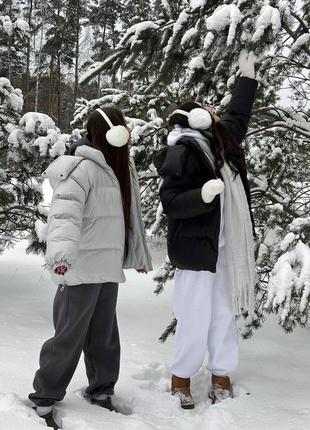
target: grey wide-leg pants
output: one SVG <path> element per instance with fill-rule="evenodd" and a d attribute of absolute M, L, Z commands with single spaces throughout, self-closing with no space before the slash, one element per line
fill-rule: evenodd
<path fill-rule="evenodd" d="M 53 316 L 55 331 L 55 335 L 43 344 L 40 356 L 40 369 L 36 372 L 33 384 L 36 393 L 29 394 L 29 399 L 39 406 L 50 406 L 55 402 L 63 399 L 83 351 L 89 385 L 86 391 L 87 396 L 93 398 L 103 394 L 114 394 L 114 386 L 118 379 L 120 359 L 120 346 L 116 312 L 116 306 L 118 290 L 118 283 L 103 283 L 101 284 L 85 284 L 70 286 L 59 285 L 55 297 L 53 311 Z"/>

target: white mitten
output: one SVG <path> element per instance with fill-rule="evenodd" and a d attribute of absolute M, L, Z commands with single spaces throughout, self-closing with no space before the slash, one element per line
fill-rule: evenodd
<path fill-rule="evenodd" d="M 205 203 L 209 203 L 212 202 L 215 196 L 223 192 L 225 188 L 223 181 L 220 179 L 212 179 L 205 183 L 202 188 L 201 193 L 202 199 Z"/>
<path fill-rule="evenodd" d="M 243 49 L 240 53 L 239 58 L 239 68 L 242 74 L 242 76 L 247 77 L 253 79 L 255 79 L 255 66 L 254 68 L 255 62 L 255 57 L 253 51 L 249 52 L 247 50 Z"/>

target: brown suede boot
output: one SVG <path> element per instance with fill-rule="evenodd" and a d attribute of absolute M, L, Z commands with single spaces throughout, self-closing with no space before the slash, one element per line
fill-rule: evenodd
<path fill-rule="evenodd" d="M 190 378 L 181 378 L 174 375 L 172 375 L 171 387 L 171 391 L 172 395 L 178 397 L 180 401 L 180 404 L 183 409 L 194 409 L 195 405 L 191 394 L 190 387 Z"/>
<path fill-rule="evenodd" d="M 210 393 L 209 396 L 212 401 L 212 404 L 217 403 L 230 397 L 231 399 L 233 396 L 232 387 L 230 379 L 228 376 L 223 377 L 221 376 L 212 375 L 212 388 Z"/>

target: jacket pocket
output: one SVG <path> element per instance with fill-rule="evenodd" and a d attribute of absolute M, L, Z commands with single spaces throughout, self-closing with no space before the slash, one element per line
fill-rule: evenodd
<path fill-rule="evenodd" d="M 216 220 L 212 217 L 208 217 L 204 215 L 203 217 L 198 217 L 195 219 L 189 219 L 181 220 L 180 223 L 179 235 L 183 237 L 192 238 L 208 238 L 212 239 L 215 237 L 216 225 Z"/>

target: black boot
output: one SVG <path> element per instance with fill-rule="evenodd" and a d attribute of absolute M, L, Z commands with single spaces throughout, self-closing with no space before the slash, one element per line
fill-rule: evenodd
<path fill-rule="evenodd" d="M 53 428 L 55 430 L 61 430 L 61 426 L 60 428 L 56 422 L 55 422 L 54 418 L 53 411 L 51 411 L 44 415 L 40 415 L 38 414 L 39 417 L 45 420 L 47 427 Z M 37 407 L 33 407 L 33 408 L 37 413 Z"/>
<path fill-rule="evenodd" d="M 107 398 L 102 399 L 98 399 L 94 398 L 90 399 L 90 401 L 91 403 L 109 410 L 117 413 L 119 412 L 114 406 L 112 403 L 112 400 L 110 396 L 105 397 Z"/>
<path fill-rule="evenodd" d="M 45 420 L 47 427 L 53 428 L 55 430 L 59 430 L 61 429 L 55 421 L 54 418 L 53 413 L 52 411 L 47 414 L 40 417 L 43 418 Z"/>

